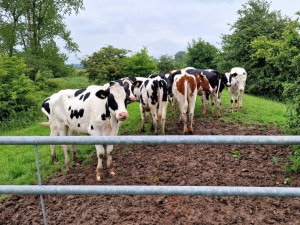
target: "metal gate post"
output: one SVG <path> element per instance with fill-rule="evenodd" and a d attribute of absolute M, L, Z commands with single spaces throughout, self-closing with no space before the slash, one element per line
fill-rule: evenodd
<path fill-rule="evenodd" d="M 36 143 L 35 147 L 36 161 L 37 172 L 38 176 L 38 185 L 41 186 L 42 186 L 42 181 L 40 171 L 39 161 L 38 150 L 38 146 Z M 44 204 L 43 195 L 40 195 L 40 205 L 41 203 L 43 217 L 44 225 L 47 225 L 47 219 L 46 212 Z"/>

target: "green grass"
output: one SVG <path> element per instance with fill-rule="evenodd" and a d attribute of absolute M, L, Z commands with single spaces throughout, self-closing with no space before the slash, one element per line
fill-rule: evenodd
<path fill-rule="evenodd" d="M 272 125 L 282 129 L 285 125 L 286 113 L 287 108 L 284 104 L 245 94 L 243 104 L 244 108 L 240 112 L 229 113 L 229 98 L 227 90 L 224 90 L 222 98 L 223 117 L 219 120 L 230 123 L 237 123 L 241 125 L 253 124 Z M 0 168 L 2 168 L 0 175 L 0 184 L 37 184 L 38 180 L 37 177 L 35 159 L 35 146 L 28 145 L 24 146 L 8 145 L 0 145 Z M 55 174 L 59 170 L 65 171 L 64 162 L 64 156 L 60 146 L 57 146 L 58 163 L 53 164 L 50 159 L 50 147 L 47 145 L 38 146 L 42 180 L 44 181 Z M 128 104 L 129 117 L 121 126 L 119 135 L 140 135 L 140 113 L 138 103 Z M 48 136 L 50 132 L 49 128 L 41 126 L 37 123 L 42 121 L 46 118 L 42 115 L 40 121 L 34 123 L 26 127 L 22 127 L 9 131 L 1 132 L 1 136 Z M 80 88 L 89 85 L 87 79 L 83 77 L 74 77 L 72 78 L 65 78 L 55 79 L 67 88 Z M 84 163 L 90 163 L 91 157 L 95 154 L 95 150 L 94 146 L 89 146 L 80 145 L 78 148 L 79 159 Z M 198 98 L 196 106 L 195 116 L 201 116 L 201 100 Z M 150 135 L 150 125 L 146 122 L 146 135 Z M 209 118 L 210 112 L 206 118 Z M 168 108 L 170 112 L 171 107 Z"/>

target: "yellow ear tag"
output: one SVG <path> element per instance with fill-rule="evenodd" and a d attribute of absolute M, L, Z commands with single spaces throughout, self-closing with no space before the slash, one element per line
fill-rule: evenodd
<path fill-rule="evenodd" d="M 105 98 L 106 96 L 102 94 L 101 95 L 100 94 L 101 98 Z"/>

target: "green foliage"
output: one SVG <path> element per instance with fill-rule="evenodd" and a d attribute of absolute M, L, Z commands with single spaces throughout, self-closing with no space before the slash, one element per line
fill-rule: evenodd
<path fill-rule="evenodd" d="M 182 68 L 187 67 L 187 53 L 184 51 L 180 51 L 176 53 L 174 57 L 175 63 L 175 67 L 174 69 Z"/>
<path fill-rule="evenodd" d="M 19 112 L 26 111 L 34 105 L 35 101 L 35 94 L 34 96 L 35 87 L 33 83 L 26 75 L 30 70 L 26 65 L 22 59 L 15 57 L 9 57 L 8 55 L 0 53 L 0 121 L 8 119 L 15 115 Z"/>
<path fill-rule="evenodd" d="M 216 68 L 216 66 L 214 62 L 214 58 L 216 57 L 218 51 L 216 47 L 207 42 L 204 41 L 200 39 L 197 41 L 193 39 L 191 43 L 188 43 L 187 51 L 187 65 L 190 66 L 197 68 L 210 69 L 208 68 L 212 69 Z"/>
<path fill-rule="evenodd" d="M 65 44 L 64 48 L 70 52 L 78 52 L 79 48 L 77 44 L 73 42 L 70 33 L 67 29 L 63 21 L 66 15 L 69 15 L 73 12 L 78 13 L 79 9 L 83 9 L 83 0 L 68 0 L 60 1 L 56 0 L 32 1 L 27 0 L 23 1 L 13 0 L 2 0 L 0 3 L 0 50 L 7 53 L 10 56 L 23 56 L 29 67 L 33 68 L 30 72 L 30 79 L 35 80 L 36 72 L 50 69 L 55 77 L 67 76 L 72 71 L 63 64 L 67 58 L 66 55 L 60 53 L 55 41 L 58 38 L 64 42 Z"/>
<path fill-rule="evenodd" d="M 169 71 L 174 69 L 178 67 L 175 66 L 175 61 L 171 56 L 167 55 L 162 55 L 158 60 L 157 65 L 158 71 L 162 73 L 169 73 Z"/>
<path fill-rule="evenodd" d="M 281 49 L 288 46 L 281 46 L 283 35 L 286 39 L 289 35 L 284 35 L 287 29 L 290 19 L 282 17 L 279 11 L 269 11 L 270 4 L 264 0 L 250 0 L 238 11 L 239 19 L 230 28 L 234 31 L 229 35 L 222 36 L 222 52 L 216 61 L 218 64 L 218 68 L 224 71 L 237 66 L 245 68 L 248 74 L 246 91 L 257 95 L 270 97 L 279 99 L 283 90 L 283 82 L 287 81 L 293 75 L 288 73 L 292 70 L 285 70 L 291 64 L 286 60 L 290 57 L 286 54 L 288 49 L 281 55 Z"/>
<path fill-rule="evenodd" d="M 88 74 L 89 80 L 94 81 L 98 84 L 103 84 L 109 81 L 115 80 L 124 76 L 124 72 L 123 70 L 129 58 L 125 55 L 131 51 L 125 49 L 121 49 L 115 48 L 110 45 L 102 48 L 100 51 L 94 53 L 86 59 L 81 62 L 83 64 L 84 68 Z"/>
<path fill-rule="evenodd" d="M 146 47 L 145 47 L 139 52 L 138 52 L 130 57 L 128 59 L 127 63 L 124 68 L 124 72 L 123 75 L 129 77 L 147 77 L 151 74 L 155 72 L 157 69 L 154 59 L 148 55 L 148 51 Z"/>
<path fill-rule="evenodd" d="M 286 99 L 288 103 L 288 104 L 287 127 L 286 132 L 290 134 L 296 135 L 300 135 L 300 93 L 300 77 L 298 77 L 298 80 L 294 83 L 286 83 L 284 87 L 284 90 L 283 95 Z"/>

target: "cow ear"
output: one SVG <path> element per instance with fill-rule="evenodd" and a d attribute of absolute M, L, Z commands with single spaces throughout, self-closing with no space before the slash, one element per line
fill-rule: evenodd
<path fill-rule="evenodd" d="M 124 85 L 124 89 L 129 89 L 129 83 L 128 82 L 124 82 L 123 87 Z"/>
<path fill-rule="evenodd" d="M 139 88 L 141 86 L 142 82 L 143 81 L 135 81 L 134 84 L 135 87 Z"/>
<path fill-rule="evenodd" d="M 103 99 L 107 98 L 110 93 L 109 89 L 105 89 L 107 90 L 101 90 L 97 91 L 95 95 L 99 98 L 102 99 Z"/>

